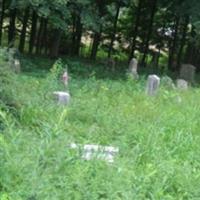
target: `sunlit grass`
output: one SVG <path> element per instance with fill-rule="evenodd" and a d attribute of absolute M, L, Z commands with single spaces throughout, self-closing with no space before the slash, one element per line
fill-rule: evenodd
<path fill-rule="evenodd" d="M 138 81 L 126 79 L 111 80 L 107 79 L 98 79 L 92 74 L 86 78 L 72 74 L 69 89 L 72 97 L 70 105 L 65 107 L 59 106 L 53 100 L 52 91 L 59 89 L 63 89 L 62 85 L 50 75 L 41 76 L 37 73 L 26 73 L 18 76 L 14 86 L 16 98 L 21 104 L 19 111 L 19 119 L 15 119 L 8 113 L 1 111 L 0 115 L 3 119 L 6 127 L 0 135 L 0 200 L 23 200 L 32 199 L 37 200 L 84 199 L 128 199 L 157 199 L 167 200 L 182 199 L 198 199 L 200 195 L 199 185 L 200 181 L 200 129 L 199 125 L 200 103 L 200 90 L 192 88 L 188 91 L 167 90 L 162 88 L 157 97 L 148 97 L 145 93 L 145 77 Z M 120 151 L 115 160 L 114 164 L 110 165 L 102 161 L 95 160 L 89 161 L 83 161 L 77 153 L 69 149 L 68 145 L 73 142 L 83 144 L 91 144 L 112 145 L 118 147 Z"/>

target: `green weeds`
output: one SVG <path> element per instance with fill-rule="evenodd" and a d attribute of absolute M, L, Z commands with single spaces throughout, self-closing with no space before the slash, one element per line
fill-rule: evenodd
<path fill-rule="evenodd" d="M 145 93 L 145 78 L 136 81 L 121 79 L 117 80 L 97 79 L 94 74 L 86 79 L 71 75 L 69 90 L 72 96 L 70 105 L 66 107 L 59 106 L 53 101 L 52 91 L 59 89 L 63 89 L 57 78 L 59 71 L 55 70 L 44 76 L 36 76 L 28 73 L 17 76 L 15 87 L 15 95 L 19 101 L 23 103 L 20 109 L 20 118 L 16 120 L 6 112 L 1 110 L 0 117 L 6 126 L 0 131 L 0 200 L 49 200 L 74 199 L 78 200 L 113 199 L 119 199 L 128 200 L 132 199 L 173 200 L 199 199 L 200 195 L 199 185 L 200 181 L 200 131 L 199 122 L 200 104 L 198 100 L 200 96 L 200 90 L 197 88 L 182 92 L 174 90 L 161 89 L 157 97 L 148 97 Z M 73 142 L 84 144 L 91 143 L 105 145 L 119 146 L 120 152 L 112 166 L 99 160 L 83 161 L 77 153 L 69 149 L 68 145 Z"/>

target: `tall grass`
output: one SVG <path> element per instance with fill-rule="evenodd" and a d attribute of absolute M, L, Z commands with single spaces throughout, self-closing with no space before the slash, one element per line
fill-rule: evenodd
<path fill-rule="evenodd" d="M 70 106 L 58 106 L 53 99 L 52 92 L 63 87 L 55 77 L 60 72 L 56 71 L 45 76 L 35 73 L 26 73 L 18 76 L 14 87 L 16 97 L 22 104 L 18 120 L 8 113 L 1 111 L 0 116 L 4 121 L 5 127 L 0 134 L 0 200 L 58 200 L 73 199 L 77 200 L 114 199 L 128 200 L 133 199 L 142 200 L 146 199 L 165 200 L 198 200 L 200 196 L 200 129 L 199 124 L 200 104 L 198 100 L 200 96 L 200 89 L 191 87 L 189 91 L 168 90 L 162 87 L 157 97 L 148 97 L 145 93 L 145 77 L 138 81 L 123 78 L 118 80 L 98 79 L 94 74 L 84 78 L 72 74 L 69 88 L 72 98 Z M 96 160 L 86 161 L 82 160 L 78 152 L 69 149 L 68 145 L 73 142 L 83 144 L 94 144 L 119 146 L 120 152 L 112 165 Z"/>

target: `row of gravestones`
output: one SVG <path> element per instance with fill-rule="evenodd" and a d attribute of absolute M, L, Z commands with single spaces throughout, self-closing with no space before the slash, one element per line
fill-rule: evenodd
<path fill-rule="evenodd" d="M 189 84 L 194 83 L 195 74 L 196 68 L 192 65 L 188 64 L 184 64 L 181 66 L 180 75 L 180 79 L 177 79 L 176 84 L 177 88 L 180 89 L 188 89 Z M 160 84 L 160 78 L 156 75 L 149 75 L 147 80 L 147 84 L 146 91 L 148 95 L 156 95 L 158 91 Z M 138 63 L 136 59 L 134 58 L 130 61 L 129 68 L 129 72 L 130 76 L 134 79 L 138 79 L 139 77 L 137 70 L 138 67 Z M 167 77 L 165 77 L 164 76 L 163 81 L 167 83 L 167 85 L 171 87 L 171 88 L 175 88 L 175 86 L 171 78 Z"/>
<path fill-rule="evenodd" d="M 179 89 L 188 89 L 189 83 L 193 83 L 194 82 L 195 72 L 196 68 L 193 66 L 189 64 L 183 64 L 180 71 L 180 79 L 177 79 L 176 84 L 176 86 L 174 85 L 173 80 L 169 77 L 166 76 L 162 78 L 162 82 L 169 87 L 173 89 L 175 89 L 177 87 Z M 146 93 L 151 96 L 156 95 L 158 91 L 160 84 L 160 78 L 156 75 L 149 75 L 147 80 Z M 55 91 L 53 94 L 55 95 L 58 102 L 58 104 L 68 104 L 70 100 L 70 96 L 69 92 L 63 91 Z M 136 59 L 134 58 L 130 61 L 129 68 L 129 72 L 130 76 L 134 79 L 138 79 L 139 77 L 137 70 L 138 68 L 138 63 Z M 68 85 L 69 76 L 68 75 L 67 70 L 66 70 L 63 75 L 62 78 L 63 83 L 66 88 Z M 16 61 L 15 61 L 15 62 L 19 63 Z"/>

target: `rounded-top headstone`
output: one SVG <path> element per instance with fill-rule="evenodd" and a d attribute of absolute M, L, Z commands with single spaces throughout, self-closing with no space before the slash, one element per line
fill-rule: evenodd
<path fill-rule="evenodd" d="M 149 96 L 153 96 L 157 94 L 160 84 L 160 78 L 156 75 L 149 75 L 147 81 L 146 92 Z"/>
<path fill-rule="evenodd" d="M 171 89 L 175 89 L 175 85 L 172 79 L 168 76 L 163 76 L 161 79 L 161 84 L 164 88 Z"/>
<path fill-rule="evenodd" d="M 137 59 L 133 58 L 132 58 L 129 64 L 129 72 L 134 79 L 138 79 L 139 76 L 137 71 L 138 67 L 138 63 Z"/>
<path fill-rule="evenodd" d="M 177 79 L 176 84 L 178 89 L 185 90 L 189 89 L 188 88 L 188 82 L 183 79 Z"/>

